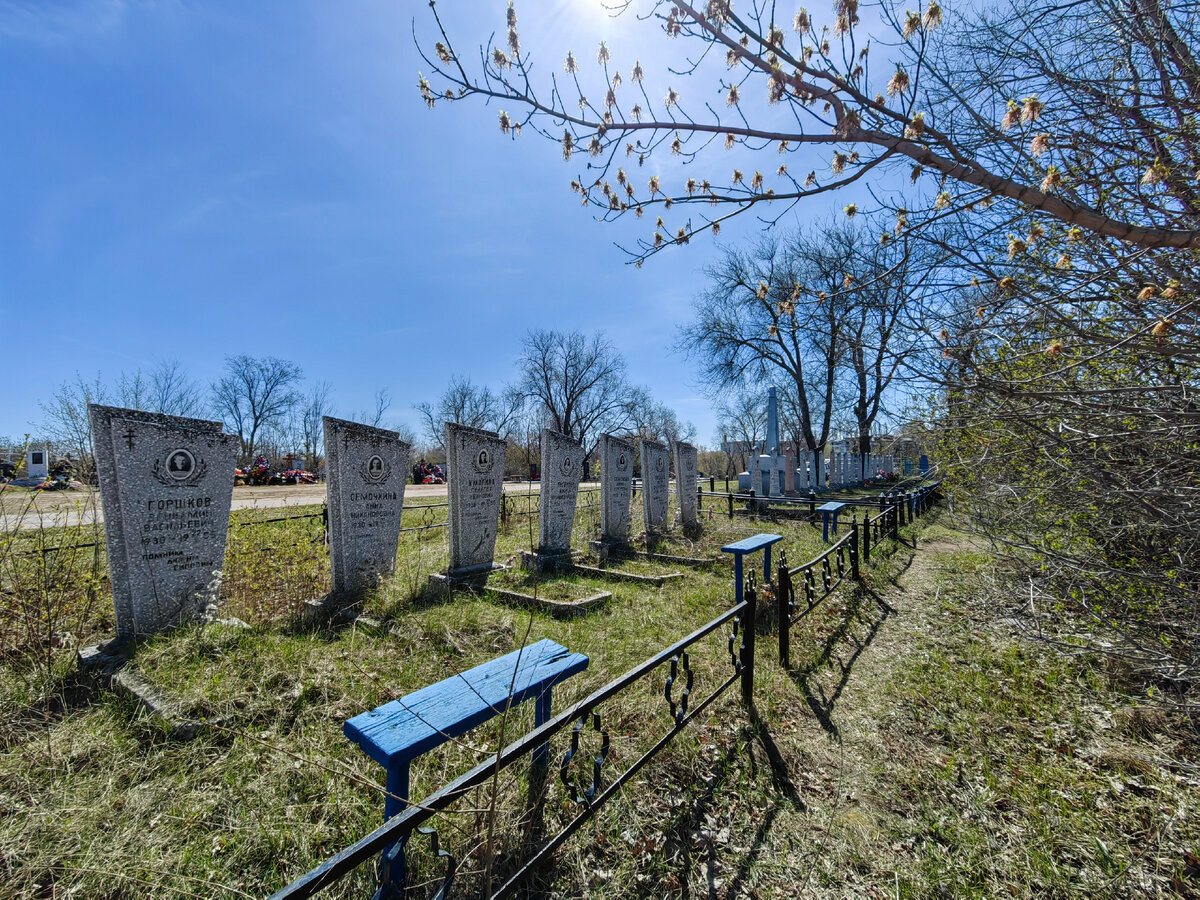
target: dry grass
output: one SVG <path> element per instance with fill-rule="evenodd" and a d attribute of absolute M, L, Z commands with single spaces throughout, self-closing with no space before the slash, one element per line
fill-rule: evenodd
<path fill-rule="evenodd" d="M 546 896 L 915 897 L 1166 896 L 1173 877 L 1187 890 L 1184 854 L 1197 852 L 1197 779 L 1178 723 L 1135 709 L 1111 693 L 1101 664 L 1055 656 L 1000 627 L 992 615 L 1007 585 L 981 552 L 956 552 L 955 533 L 926 519 L 918 554 L 888 543 L 875 550 L 865 589 L 839 592 L 793 628 L 792 671 L 779 667 L 769 626 L 760 632 L 755 716 L 748 716 L 732 690 L 642 771 L 559 852 L 533 893 Z M 232 531 L 225 589 L 229 608 L 252 626 L 185 629 L 141 645 L 131 665 L 176 698 L 183 714 L 208 723 L 191 743 L 178 742 L 126 699 L 72 688 L 67 670 L 38 697 L 9 695 L 0 745 L 0 896 L 263 896 L 369 831 L 380 821 L 382 772 L 341 735 L 345 718 L 544 636 L 590 656 L 590 669 L 555 690 L 556 710 L 575 701 L 729 607 L 731 592 L 728 564 L 699 569 L 660 589 L 574 577 L 538 587 L 548 592 L 612 590 L 614 600 L 600 612 L 568 622 L 512 610 L 480 598 L 429 592 L 427 574 L 445 567 L 445 529 L 410 533 L 403 540 L 396 573 L 365 604 L 389 629 L 306 630 L 295 625 L 297 605 L 321 593 L 329 577 L 316 519 Z M 523 850 L 530 773 L 519 764 L 436 820 L 443 844 L 460 858 L 459 896 L 478 896 L 490 849 L 494 876 L 503 877 Z M 614 748 L 604 771 L 619 772 L 669 728 L 661 671 L 600 709 Z M 428 794 L 533 725 L 529 704 L 423 757 L 414 767 L 413 795 Z M 793 563 L 816 554 L 820 540 L 807 525 L 716 519 L 692 548 L 699 556 L 758 530 L 779 531 Z M 692 655 L 698 698 L 729 673 L 724 630 L 705 639 Z M 504 558 L 536 542 L 536 522 L 516 517 L 502 529 L 497 556 Z M 414 839 L 409 859 L 427 894 L 439 872 L 423 839 Z M 575 810 L 553 778 L 544 827 L 563 823 Z M 327 893 L 336 897 L 364 896 L 374 885 L 369 865 Z M 487 849 L 482 840 L 493 803 L 501 825 Z M 589 536 L 585 510 L 577 524 L 579 547 Z M 629 570 L 670 570 L 639 561 Z M 586 759 L 573 777 L 591 777 Z"/>

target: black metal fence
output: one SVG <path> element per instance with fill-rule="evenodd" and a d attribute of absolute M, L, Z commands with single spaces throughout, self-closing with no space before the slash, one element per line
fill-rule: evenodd
<path fill-rule="evenodd" d="M 900 503 L 936 486 L 941 482 L 905 488 L 897 488 L 879 493 L 876 498 L 857 494 L 842 496 L 835 492 L 824 492 L 819 495 L 814 491 L 803 497 L 769 496 L 758 495 L 753 489 L 745 492 L 729 492 L 705 491 L 701 485 L 697 490 L 698 507 L 703 510 L 706 498 L 710 505 L 717 503 L 726 506 L 728 518 L 733 519 L 737 510 L 734 503 L 743 504 L 742 509 L 745 513 L 764 513 L 794 510 L 802 513 L 806 511 L 810 519 L 816 517 L 818 503 L 834 501 L 853 507 L 883 508 L 885 504 Z"/>
<path fill-rule="evenodd" d="M 447 861 L 439 898 L 451 884 L 457 872 L 457 861 L 441 849 L 435 829 L 421 827 L 469 792 L 493 780 L 501 772 L 528 758 L 532 771 L 530 785 L 543 785 L 536 802 L 543 808 L 570 809 L 571 815 L 548 837 L 489 895 L 493 898 L 511 897 L 570 836 L 589 820 L 629 780 L 677 737 L 682 730 L 731 687 L 740 683 L 742 700 L 749 705 L 753 694 L 754 642 L 757 590 L 752 572 L 748 579 L 743 602 L 596 691 L 419 802 L 275 894 L 273 900 L 308 898 L 373 859 L 388 847 L 417 833 L 430 837 L 434 854 Z M 662 678 L 661 692 L 665 706 L 664 729 L 652 745 L 622 770 L 609 774 L 604 767 L 610 760 L 610 738 L 604 722 L 603 704 L 655 675 Z M 713 642 L 704 640 L 728 625 L 729 630 L 717 653 L 729 655 L 727 674 L 714 683 L 702 698 L 695 699 L 695 672 L 691 665 L 692 655 L 702 649 L 713 653 Z M 536 751 L 552 737 L 570 728 L 570 747 L 560 756 L 556 773 L 537 772 Z M 583 750 L 585 740 L 597 746 L 590 753 Z"/>
<path fill-rule="evenodd" d="M 448 527 L 448 501 L 437 503 L 420 503 L 403 505 L 402 521 L 417 522 L 400 527 L 399 534 L 419 532 Z M 500 517 L 502 522 L 538 515 L 540 510 L 540 492 L 509 492 L 502 495 Z M 298 522 L 319 522 L 322 533 L 328 526 L 328 507 L 322 502 L 320 511 L 234 521 L 230 527 L 239 531 L 275 524 Z M 576 511 L 577 519 L 585 526 L 599 526 L 601 502 L 599 488 L 590 488 L 580 491 Z M 102 536 L 100 540 L 15 551 L 13 555 L 25 556 L 105 546 Z M 93 528 L 98 526 L 86 525 L 81 527 Z"/>
<path fill-rule="evenodd" d="M 537 802 L 547 808 L 571 809 L 571 816 L 525 857 L 490 898 L 512 897 L 551 855 L 694 719 L 735 684 L 739 684 L 742 703 L 749 709 L 753 702 L 758 589 L 753 571 L 747 574 L 743 601 L 697 630 L 596 691 L 430 795 L 412 805 L 363 838 L 271 896 L 271 900 L 309 898 L 372 860 L 387 848 L 416 834 L 429 836 L 434 856 L 447 862 L 437 897 L 442 897 L 457 875 L 457 861 L 442 849 L 435 829 L 422 826 L 468 793 L 492 780 L 502 771 L 527 758 L 531 767 L 530 785 L 544 785 Z M 790 666 L 790 629 L 849 578 L 860 580 L 860 548 L 865 562 L 870 546 L 890 537 L 899 538 L 899 527 L 925 512 L 935 502 L 937 483 L 911 493 L 880 499 L 878 515 L 852 519 L 847 534 L 814 559 L 791 569 L 781 553 L 776 589 L 780 664 Z M 618 773 L 609 773 L 610 743 L 602 705 L 657 674 L 662 680 L 661 694 L 666 705 L 665 728 L 649 748 Z M 691 662 L 705 638 L 729 626 L 723 650 L 729 656 L 727 674 L 717 679 L 702 699 L 694 700 L 696 674 Z M 570 747 L 559 756 L 557 779 L 537 770 L 536 751 L 552 737 L 570 728 Z M 597 745 L 590 755 L 581 749 L 588 738 Z M 796 585 L 802 593 L 798 604 Z"/>

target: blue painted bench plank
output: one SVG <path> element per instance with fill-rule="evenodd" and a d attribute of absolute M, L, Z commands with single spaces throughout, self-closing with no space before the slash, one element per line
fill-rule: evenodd
<path fill-rule="evenodd" d="M 722 547 L 722 552 L 737 554 L 745 554 L 766 548 L 782 539 L 782 535 L 764 534 L 756 535 Z"/>
<path fill-rule="evenodd" d="M 386 768 L 403 759 L 411 759 L 467 731 L 509 708 L 541 693 L 555 684 L 587 668 L 589 658 L 570 651 L 553 641 L 545 639 L 349 719 L 344 726 L 346 736 L 360 745 L 371 758 Z"/>
<path fill-rule="evenodd" d="M 743 557 L 747 554 L 760 550 L 764 551 L 764 583 L 769 582 L 771 577 L 771 548 L 773 544 L 782 540 L 782 535 L 762 533 L 722 547 L 722 552 L 734 554 L 735 604 L 741 604 L 743 597 Z"/>
<path fill-rule="evenodd" d="M 836 535 L 838 531 L 838 520 L 840 512 L 848 505 L 844 502 L 830 501 L 817 508 L 817 511 L 822 513 L 823 523 L 823 541 L 828 543 L 829 537 L 829 529 L 831 516 L 832 516 L 833 532 Z"/>
<path fill-rule="evenodd" d="M 535 725 L 542 725 L 551 718 L 552 686 L 586 669 L 590 660 L 546 638 L 536 643 L 483 664 L 345 721 L 344 734 L 387 770 L 387 793 L 384 811 L 385 821 L 403 810 L 409 802 L 409 765 L 416 757 L 465 732 L 527 699 L 536 698 Z M 404 837 L 383 851 L 380 870 L 381 884 L 375 900 L 402 896 L 407 877 Z M 534 749 L 533 762 L 544 769 L 548 764 L 548 743 Z"/>

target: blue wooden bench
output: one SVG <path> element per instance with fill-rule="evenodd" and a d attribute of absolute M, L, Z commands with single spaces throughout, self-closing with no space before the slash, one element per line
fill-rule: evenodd
<path fill-rule="evenodd" d="M 344 723 L 344 734 L 387 771 L 384 821 L 401 812 L 409 803 L 409 767 L 413 759 L 528 699 L 536 698 L 535 724 L 539 727 L 551 718 L 552 686 L 586 669 L 590 660 L 546 638 L 540 641 L 351 718 Z M 405 884 L 404 840 L 384 850 L 380 896 L 389 896 Z M 548 745 L 542 745 L 533 754 L 535 765 L 548 766 Z"/>
<path fill-rule="evenodd" d="M 764 583 L 771 581 L 771 546 L 782 540 L 782 535 L 762 533 L 739 541 L 721 548 L 723 553 L 732 553 L 734 557 L 735 604 L 741 604 L 743 596 L 743 557 L 748 554 L 762 550 L 764 554 Z"/>
<path fill-rule="evenodd" d="M 838 531 L 838 519 L 840 512 L 844 509 L 847 503 L 831 501 L 824 504 L 816 509 L 823 514 L 823 541 L 827 543 L 829 539 L 831 518 L 832 516 L 832 532 L 835 536 Z"/>

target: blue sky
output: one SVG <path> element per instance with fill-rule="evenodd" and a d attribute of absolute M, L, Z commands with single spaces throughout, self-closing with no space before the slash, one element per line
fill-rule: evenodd
<path fill-rule="evenodd" d="M 389 387 L 395 404 L 388 418 L 418 425 L 411 405 L 436 398 L 453 373 L 496 387 L 512 377 L 522 335 L 531 327 L 604 329 L 629 362 L 629 375 L 698 426 L 700 441 L 709 443 L 715 422 L 687 360 L 669 351 L 715 246 L 708 236 L 634 269 L 615 245 L 649 235 L 651 219 L 598 224 L 567 187 L 587 160 L 563 163 L 559 147 L 527 134 L 515 142 L 499 133 L 495 108 L 474 101 L 426 109 L 415 88 L 420 61 L 412 37 L 412 20 L 428 45 L 436 38 L 426 2 L 279 0 L 0 0 L 0 185 L 0 312 L 8 390 L 0 404 L 0 433 L 19 437 L 41 418 L 37 403 L 75 372 L 107 378 L 173 357 L 203 383 L 216 378 L 226 354 L 275 355 L 298 362 L 309 380 L 327 379 L 339 413 L 369 407 L 378 387 Z M 639 57 L 651 82 L 667 84 L 662 34 L 627 15 L 613 22 L 597 0 L 528 0 L 517 5 L 523 41 L 544 66 L 559 67 L 567 49 L 589 62 L 604 37 L 624 72 Z M 438 7 L 463 53 L 503 28 L 505 4 L 443 1 Z M 725 228 L 720 241 L 734 242 L 757 232 L 750 223 Z M 666 178 L 687 178 L 666 158 L 653 161 Z"/>

